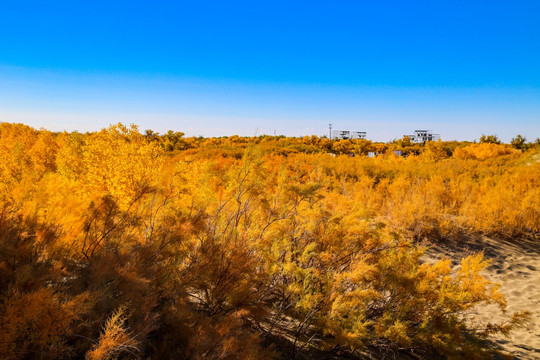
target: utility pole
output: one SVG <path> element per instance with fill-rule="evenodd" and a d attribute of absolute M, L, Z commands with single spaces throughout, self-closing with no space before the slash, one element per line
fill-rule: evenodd
<path fill-rule="evenodd" d="M 332 125 L 330 122 L 329 127 L 329 140 L 332 140 Z"/>

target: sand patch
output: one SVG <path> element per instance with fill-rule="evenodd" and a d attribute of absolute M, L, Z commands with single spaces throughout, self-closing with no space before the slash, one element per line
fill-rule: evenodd
<path fill-rule="evenodd" d="M 491 281 L 502 284 L 500 290 L 507 298 L 507 313 L 527 310 L 532 313 L 532 322 L 526 328 L 515 330 L 509 337 L 499 336 L 494 340 L 500 345 L 504 351 L 511 353 L 517 359 L 540 359 L 540 241 L 520 239 L 511 242 L 497 239 L 483 238 L 465 243 L 437 244 L 428 250 L 426 256 L 428 261 L 443 255 L 452 260 L 455 265 L 459 263 L 461 258 L 483 250 L 486 259 L 491 259 L 491 264 L 484 274 Z M 499 322 L 504 321 L 505 317 L 496 306 L 480 306 L 475 310 L 478 320 L 485 322 Z"/>

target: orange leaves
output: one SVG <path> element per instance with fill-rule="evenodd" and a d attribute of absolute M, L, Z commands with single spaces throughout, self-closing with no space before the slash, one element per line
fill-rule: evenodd
<path fill-rule="evenodd" d="M 33 292 L 27 293 L 15 293 L 3 301 L 1 308 L 0 323 L 0 358 L 14 358 L 16 353 L 31 350 L 56 353 L 57 349 L 61 349 L 65 330 L 69 328 L 73 315 L 68 307 L 62 304 L 50 289 L 41 288 Z"/>
<path fill-rule="evenodd" d="M 412 340 L 407 333 L 409 330 L 409 326 L 404 322 L 400 320 L 394 322 L 387 328 L 381 334 L 381 336 L 393 342 L 400 344 L 401 346 L 408 347 L 412 344 Z"/>
<path fill-rule="evenodd" d="M 482 258 L 484 254 L 480 253 L 463 259 L 461 262 L 461 267 L 458 271 L 456 280 L 457 280 L 464 294 L 466 294 L 463 299 L 464 306 L 472 306 L 479 302 L 483 302 L 488 303 L 493 302 L 498 304 L 503 310 L 506 306 L 506 302 L 503 295 L 498 291 L 499 285 L 493 284 L 481 275 L 480 272 L 486 268 L 490 263 Z"/>
<path fill-rule="evenodd" d="M 23 346 L 21 358 L 38 349 L 46 354 L 103 359 L 115 356 L 217 358 L 261 358 L 273 355 L 264 341 L 281 338 L 276 344 L 283 358 L 316 348 L 358 349 L 370 345 L 390 351 L 402 348 L 433 349 L 451 356 L 482 354 L 483 349 L 471 339 L 509 330 L 526 318 L 519 314 L 506 325 L 487 325 L 484 333 L 469 329 L 464 317 L 478 304 L 495 303 L 504 308 L 504 298 L 496 286 L 481 276 L 486 263 L 480 254 L 464 259 L 455 272 L 448 259 L 430 264 L 422 262 L 423 249 L 411 239 L 459 237 L 462 233 L 498 233 L 507 236 L 531 235 L 539 232 L 539 165 L 522 153 L 506 157 L 507 148 L 494 144 L 482 144 L 456 150 L 456 156 L 447 158 L 447 143 L 426 143 L 425 148 L 402 139 L 391 145 L 310 137 L 296 139 L 279 137 L 188 139 L 172 131 L 163 136 L 119 124 L 92 134 L 54 134 L 21 126 L 1 124 L 0 131 L 0 243 L 0 344 L 5 343 L 1 357 L 14 357 L 14 344 Z M 368 151 L 384 151 L 388 146 L 391 151 L 400 147 L 410 152 L 408 158 L 393 156 L 330 156 L 324 152 L 364 154 Z M 176 153 L 167 159 L 163 148 Z"/>
<path fill-rule="evenodd" d="M 436 142 L 434 141 L 430 141 L 425 144 L 425 148 L 422 154 L 422 159 L 429 161 L 439 161 L 443 159 L 448 158 L 448 155 L 444 147 L 444 145 L 440 140 Z"/>
<path fill-rule="evenodd" d="M 84 162 L 84 154 L 87 136 L 75 132 L 70 134 L 65 133 L 59 138 L 60 146 L 58 151 L 57 160 L 58 173 L 63 176 L 72 181 L 81 180 L 84 176 L 86 172 L 86 168 Z"/>
<path fill-rule="evenodd" d="M 152 187 L 156 181 L 164 160 L 160 156 L 161 150 L 156 143 L 148 143 L 138 131 L 137 127 L 133 125 L 129 128 L 119 124 L 103 130 L 89 137 L 83 151 L 83 161 L 86 171 L 83 182 L 81 186 L 91 192 L 95 191 L 99 194 L 109 194 L 117 198 L 123 206 L 127 205 L 145 189 Z"/>
<path fill-rule="evenodd" d="M 478 144 L 472 144 L 466 147 L 456 149 L 453 155 L 458 159 L 473 159 L 484 160 L 514 153 L 516 151 L 506 146 L 494 143 L 480 143 Z"/>
<path fill-rule="evenodd" d="M 52 133 L 48 132 L 41 132 L 38 137 L 33 147 L 29 152 L 31 158 L 37 171 L 43 175 L 46 171 L 56 171 L 56 156 L 59 148 L 56 137 Z"/>
<path fill-rule="evenodd" d="M 21 292 L 15 289 L 8 295 L 4 294 L 0 307 L 0 357 L 5 359 L 20 358 L 22 354 L 37 352 L 47 354 L 52 357 L 61 357 L 69 352 L 65 343 L 76 322 L 80 321 L 81 317 L 87 313 L 91 300 L 88 293 L 83 293 L 68 301 L 63 301 L 61 296 L 55 294 L 51 288 L 37 288 L 35 291 Z"/>
<path fill-rule="evenodd" d="M 86 360 L 103 360 L 116 359 L 116 357 L 124 352 L 126 352 L 136 356 L 139 351 L 137 347 L 138 342 L 129 331 L 125 325 L 127 318 L 125 314 L 127 307 L 121 306 L 109 317 L 104 326 L 103 331 L 98 341 L 86 355 Z"/>

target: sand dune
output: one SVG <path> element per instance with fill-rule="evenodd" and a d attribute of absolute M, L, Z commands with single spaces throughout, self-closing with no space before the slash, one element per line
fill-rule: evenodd
<path fill-rule="evenodd" d="M 503 350 L 512 354 L 515 359 L 540 359 L 540 241 L 521 239 L 510 242 L 505 240 L 487 238 L 483 238 L 458 244 L 438 244 L 429 249 L 427 255 L 432 258 L 445 255 L 457 264 L 461 258 L 479 251 L 483 251 L 486 258 L 491 260 L 491 264 L 485 274 L 490 280 L 501 284 L 500 290 L 507 298 L 507 313 L 525 310 L 532 312 L 532 322 L 525 328 L 516 330 L 507 338 L 499 335 L 496 340 Z M 476 315 L 480 321 L 501 322 L 506 317 L 494 306 L 480 306 L 476 311 Z"/>

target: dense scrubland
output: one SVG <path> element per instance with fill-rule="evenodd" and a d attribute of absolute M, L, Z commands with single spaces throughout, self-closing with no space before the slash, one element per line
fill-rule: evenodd
<path fill-rule="evenodd" d="M 350 358 L 366 356 L 389 357 L 398 354 L 428 358 L 490 358 L 495 351 L 489 336 L 508 332 L 527 321 L 527 311 L 506 315 L 507 321 L 494 324 L 475 321 L 471 311 L 477 304 L 498 304 L 502 312 L 507 304 L 498 287 L 480 274 L 487 264 L 481 253 L 464 258 L 456 265 L 448 259 L 428 263 L 422 260 L 426 245 L 452 241 L 459 247 L 470 238 L 486 234 L 509 239 L 538 239 L 540 228 L 540 167 L 538 146 L 518 141 L 513 146 L 500 144 L 495 137 L 484 136 L 481 143 L 435 142 L 419 145 L 406 138 L 385 144 L 359 140 L 332 140 L 317 137 L 187 138 L 175 131 L 162 135 L 119 124 L 95 133 L 54 133 L 21 125 L 1 123 L 0 132 L 0 359 L 124 358 L 173 359 Z M 365 156 L 369 151 L 381 154 L 373 158 Z M 399 149 L 407 157 L 393 155 Z"/>

